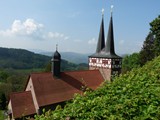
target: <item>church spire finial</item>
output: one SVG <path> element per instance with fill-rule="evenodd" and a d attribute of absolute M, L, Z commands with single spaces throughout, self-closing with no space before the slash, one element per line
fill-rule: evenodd
<path fill-rule="evenodd" d="M 99 53 L 105 46 L 105 38 L 104 25 L 103 19 L 104 13 L 104 9 L 101 10 L 102 14 L 102 19 L 100 29 L 98 41 L 97 46 L 96 53 Z"/>
<path fill-rule="evenodd" d="M 103 7 L 101 11 L 102 13 L 102 18 L 104 15 L 104 9 Z"/>
<path fill-rule="evenodd" d="M 115 54 L 114 45 L 114 39 L 113 26 L 112 15 L 113 9 L 113 5 L 111 5 L 111 16 L 109 26 L 107 39 L 106 44 L 105 50 L 107 54 L 108 53 L 111 55 L 117 55 Z"/>
<path fill-rule="evenodd" d="M 113 13 L 113 7 L 115 6 L 111 5 L 111 17 Z"/>
<path fill-rule="evenodd" d="M 56 51 L 58 51 L 58 44 L 56 44 Z"/>

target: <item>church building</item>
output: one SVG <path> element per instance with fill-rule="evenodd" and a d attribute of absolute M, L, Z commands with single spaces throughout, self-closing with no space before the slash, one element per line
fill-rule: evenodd
<path fill-rule="evenodd" d="M 106 80 L 111 80 L 112 76 L 117 75 L 119 75 L 121 72 L 122 62 L 122 58 L 120 56 L 116 55 L 114 47 L 114 39 L 113 24 L 112 11 L 111 14 L 110 21 L 109 25 L 108 34 L 106 42 L 106 46 L 105 43 L 105 39 L 104 26 L 103 13 L 102 16 L 102 20 L 100 30 L 97 46 L 96 52 L 93 55 L 89 56 L 89 70 L 99 69 L 101 72 L 103 76 Z"/>
<path fill-rule="evenodd" d="M 97 89 L 105 80 L 111 80 L 112 76 L 120 74 L 121 70 L 122 58 L 117 55 L 116 54 L 114 48 L 114 44 L 113 25 L 112 14 L 110 20 L 107 40 L 105 45 L 104 21 L 103 14 L 102 16 L 102 20 L 99 35 L 96 52 L 93 55 L 89 56 L 89 70 L 71 71 L 61 72 L 60 68 L 61 66 L 61 56 L 59 52 L 57 46 L 55 53 L 54 53 L 51 61 L 52 63 L 51 67 L 51 72 L 31 73 L 29 77 L 26 85 L 24 91 L 20 92 L 11 93 L 9 102 L 8 107 L 9 115 L 10 119 L 15 120 L 19 120 L 26 116 L 32 117 L 36 114 L 42 114 L 42 110 L 44 109 L 48 110 L 50 109 L 54 110 L 58 104 L 64 106 L 66 101 L 67 101 L 71 100 L 74 96 L 75 93 L 83 94 L 85 90 L 85 88 L 89 88 L 93 90 Z"/>

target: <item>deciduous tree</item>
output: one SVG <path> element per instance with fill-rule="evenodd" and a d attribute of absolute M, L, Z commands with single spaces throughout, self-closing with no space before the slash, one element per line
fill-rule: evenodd
<path fill-rule="evenodd" d="M 151 28 L 150 29 L 152 33 L 154 36 L 155 40 L 154 44 L 155 56 L 159 56 L 160 54 L 160 14 L 158 17 L 153 20 L 150 24 Z"/>
<path fill-rule="evenodd" d="M 155 56 L 154 51 L 154 37 L 152 33 L 150 32 L 146 38 L 146 39 L 143 44 L 143 46 L 140 52 L 140 61 L 141 67 L 143 65 L 148 61 L 152 60 L 154 57 Z"/>

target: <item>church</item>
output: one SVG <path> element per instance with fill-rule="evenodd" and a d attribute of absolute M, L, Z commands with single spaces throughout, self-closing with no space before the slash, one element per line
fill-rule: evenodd
<path fill-rule="evenodd" d="M 42 114 L 42 110 L 44 109 L 48 110 L 50 109 L 54 110 L 58 104 L 59 105 L 64 106 L 66 101 L 67 101 L 71 100 L 74 96 L 75 93 L 82 94 L 86 90 L 84 89 L 89 88 L 93 90 L 97 89 L 105 80 L 107 80 L 111 81 L 113 76 L 115 75 L 119 75 L 121 73 L 122 59 L 120 56 L 116 55 L 114 45 L 113 21 L 112 13 L 111 11 L 111 15 L 109 25 L 108 34 L 106 42 L 105 41 L 104 20 L 104 16 L 102 13 L 102 19 L 100 29 L 99 36 L 97 44 L 96 52 L 88 57 L 88 64 L 89 68 L 88 70 L 72 71 L 61 72 L 61 56 L 59 52 L 57 46 L 55 53 L 54 53 L 51 61 L 52 63 L 51 67 L 51 72 L 31 73 L 26 84 L 24 91 L 20 92 L 11 93 L 10 95 L 10 99 L 8 105 L 8 107 L 9 119 L 14 120 L 19 120 L 23 118 L 24 117 L 32 117 L 36 114 Z"/>

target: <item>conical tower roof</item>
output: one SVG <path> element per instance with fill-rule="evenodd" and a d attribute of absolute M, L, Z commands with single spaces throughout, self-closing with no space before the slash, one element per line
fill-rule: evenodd
<path fill-rule="evenodd" d="M 90 56 L 89 57 L 105 58 L 122 58 L 120 56 L 116 55 L 114 45 L 114 35 L 113 28 L 113 24 L 112 11 L 111 14 L 109 26 L 107 39 L 106 43 L 105 48 L 104 48 L 99 52 L 97 52 Z M 98 44 L 97 47 L 98 49 Z"/>
<path fill-rule="evenodd" d="M 96 53 L 99 53 L 105 46 L 105 38 L 104 25 L 103 15 L 102 14 L 102 19 L 100 29 L 98 41 L 97 46 Z"/>
<path fill-rule="evenodd" d="M 107 39 L 105 48 L 105 52 L 112 55 L 115 55 L 114 42 L 114 38 L 113 25 L 112 14 L 111 16 L 109 26 Z"/>

